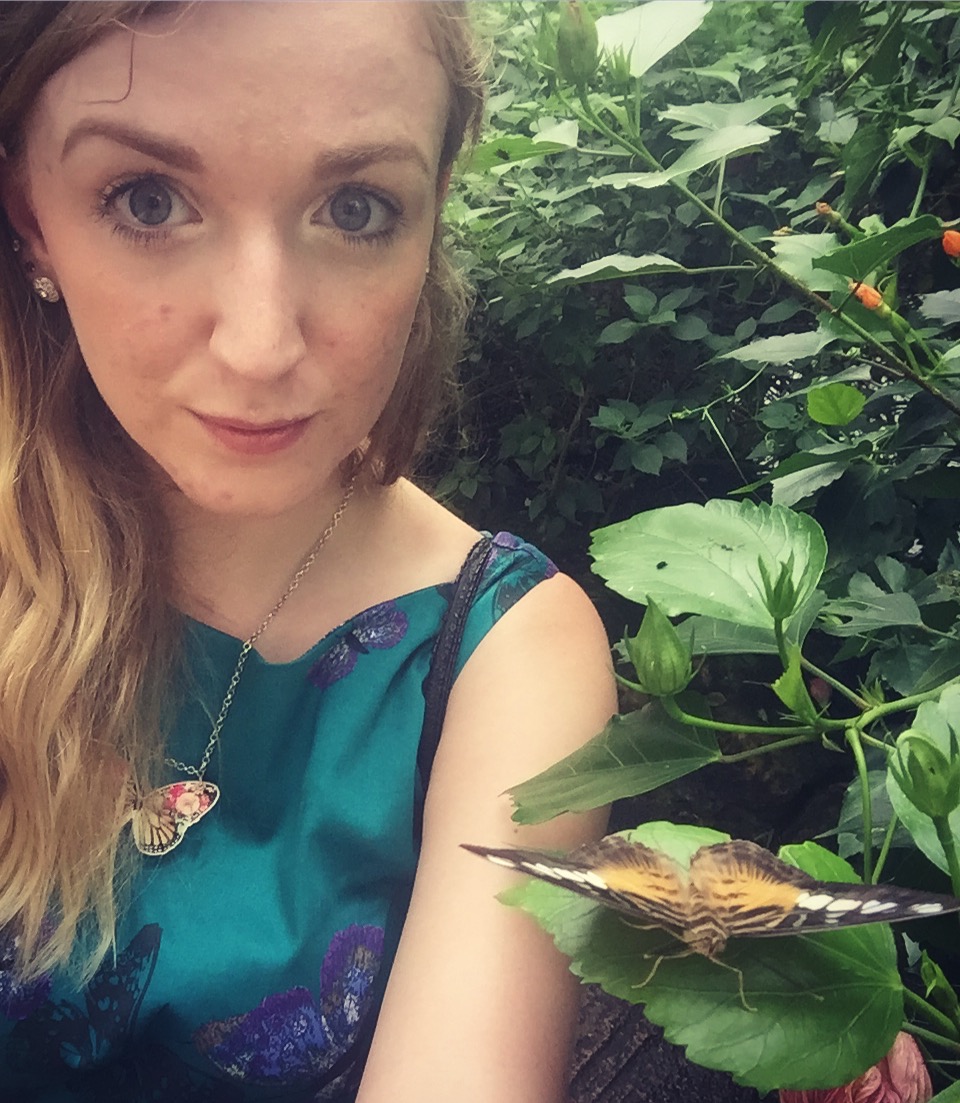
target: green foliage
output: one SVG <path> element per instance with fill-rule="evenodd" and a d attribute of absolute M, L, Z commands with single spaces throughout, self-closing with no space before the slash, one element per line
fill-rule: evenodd
<path fill-rule="evenodd" d="M 446 214 L 464 266 L 477 285 L 480 306 L 464 371 L 465 406 L 454 458 L 438 483 L 441 494 L 478 522 L 493 512 L 575 565 L 584 530 L 592 530 L 595 571 L 607 581 L 605 609 L 616 630 L 636 631 L 639 603 L 683 619 L 669 638 L 678 658 L 763 656 L 771 670 L 763 709 L 740 700 L 736 725 L 714 718 L 716 702 L 657 674 L 628 646 L 653 702 L 614 720 L 589 745 L 512 791 L 522 823 L 656 789 L 696 771 L 807 743 L 854 773 L 837 830 L 840 852 L 857 859 L 866 882 L 891 869 L 921 883 L 946 874 L 960 894 L 959 813 L 919 791 L 924 772 L 960 769 L 951 733 L 960 732 L 960 549 L 956 502 L 960 497 L 960 273 L 939 244 L 943 228 L 957 219 L 960 112 L 960 10 L 956 5 L 862 0 L 841 4 L 602 2 L 556 6 L 516 1 L 484 8 L 495 47 L 489 138 L 466 165 Z M 902 1000 L 936 1058 L 960 1046 L 956 960 L 912 966 L 900 981 L 885 928 L 857 931 L 885 948 L 808 960 L 807 938 L 772 940 L 723 958 L 742 970 L 752 1016 L 738 1003 L 733 975 L 699 958 L 668 961 L 639 989 L 656 934 L 639 931 L 554 887 L 537 883 L 519 894 L 587 976 L 646 1009 L 693 1058 L 762 1087 L 827 1085 L 851 1078 L 882 1054 L 904 1017 Z M 560 12 L 595 17 L 600 59 L 574 73 L 558 53 Z M 796 861 L 821 877 L 831 861 L 805 849 Z M 898 734 L 921 730 L 940 758 L 909 737 L 894 760 Z M 753 737 L 760 745 L 730 752 L 726 732 Z M 664 827 L 655 844 L 675 854 L 679 835 Z"/>

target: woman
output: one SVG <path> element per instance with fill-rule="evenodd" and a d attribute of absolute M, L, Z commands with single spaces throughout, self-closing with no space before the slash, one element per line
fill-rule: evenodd
<path fill-rule="evenodd" d="M 427 765 L 416 766 L 432 650 L 456 575 L 478 536 L 404 477 L 435 407 L 457 320 L 455 281 L 439 247 L 438 216 L 454 158 L 481 102 L 459 4 L 346 3 L 8 4 L 0 5 L 0 192 L 9 225 L 0 320 L 0 618 L 0 925 L 4 930 L 0 976 L 0 1098 L 23 1100 L 353 1099 L 382 986 L 390 978 L 357 1098 L 363 1103 L 545 1101 L 562 1098 L 575 992 L 562 960 L 533 925 L 493 899 L 506 881 L 457 847 L 463 841 L 569 847 L 598 833 L 597 817 L 570 818 L 520 833 L 502 791 L 572 750 L 601 727 L 614 708 L 604 635 L 584 595 L 527 544 L 496 539 L 470 611 L 425 805 L 419 858 L 414 840 Z"/>

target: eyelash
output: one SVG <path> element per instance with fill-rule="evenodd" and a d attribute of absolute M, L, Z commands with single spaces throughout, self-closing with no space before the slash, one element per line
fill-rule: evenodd
<path fill-rule="evenodd" d="M 145 173 L 117 181 L 102 189 L 98 195 L 95 215 L 110 222 L 112 232 L 138 245 L 149 247 L 160 245 L 170 236 L 174 228 L 161 225 L 152 230 L 130 225 L 119 220 L 114 209 L 116 202 L 140 184 L 154 183 L 166 189 L 182 199 L 176 187 L 162 176 L 151 173 Z M 349 233 L 333 226 L 343 241 L 352 247 L 387 245 L 405 223 L 403 211 L 399 204 L 383 195 L 377 188 L 359 180 L 340 186 L 317 210 L 325 210 L 345 188 L 350 188 L 381 204 L 389 214 L 389 225 L 383 229 L 369 234 Z"/>

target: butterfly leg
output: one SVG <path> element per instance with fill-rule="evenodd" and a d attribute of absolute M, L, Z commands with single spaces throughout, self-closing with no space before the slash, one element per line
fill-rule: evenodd
<path fill-rule="evenodd" d="M 746 1001 L 743 983 L 743 974 L 741 970 L 715 957 L 707 958 L 714 964 L 726 969 L 735 973 L 737 977 L 740 1002 L 745 1010 L 754 1013 L 758 1010 Z"/>
<path fill-rule="evenodd" d="M 687 950 L 672 954 L 658 954 L 660 955 L 647 954 L 643 955 L 646 960 L 655 957 L 654 963 L 648 974 L 643 981 L 631 987 L 635 988 L 643 988 L 653 979 L 662 961 L 666 960 L 683 958 L 691 955 L 695 951 Z"/>

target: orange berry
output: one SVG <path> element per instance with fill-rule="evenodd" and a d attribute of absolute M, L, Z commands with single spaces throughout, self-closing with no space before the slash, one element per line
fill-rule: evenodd
<path fill-rule="evenodd" d="M 955 258 L 960 256 L 960 231 L 954 230 L 945 230 L 942 236 L 942 248 L 947 255 Z"/>
<path fill-rule="evenodd" d="M 849 289 L 858 300 L 869 310 L 875 310 L 884 305 L 883 295 L 875 288 L 861 282 L 849 281 L 848 284 Z"/>

